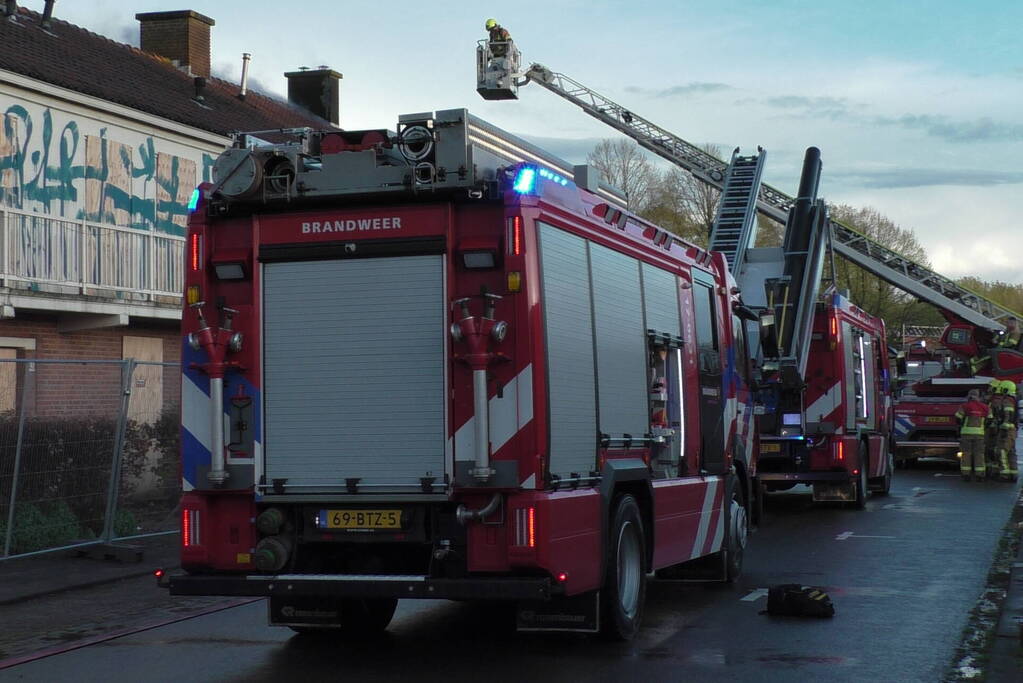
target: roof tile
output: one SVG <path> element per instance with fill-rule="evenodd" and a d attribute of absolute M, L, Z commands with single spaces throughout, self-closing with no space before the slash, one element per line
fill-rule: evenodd
<path fill-rule="evenodd" d="M 196 101 L 193 77 L 175 66 L 167 59 L 112 40 L 56 18 L 48 31 L 40 26 L 41 14 L 20 7 L 16 20 L 0 18 L 0 68 L 38 80 L 211 132 L 225 135 L 231 132 L 306 126 L 322 129 L 335 127 L 326 120 L 287 102 L 249 90 L 244 100 L 237 97 L 239 85 L 216 78 L 208 78 L 201 103 Z"/>

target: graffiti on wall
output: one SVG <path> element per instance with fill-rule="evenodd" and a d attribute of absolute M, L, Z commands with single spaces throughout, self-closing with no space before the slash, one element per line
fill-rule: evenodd
<path fill-rule="evenodd" d="M 203 183 L 210 180 L 214 158 L 202 150 L 185 148 L 192 158 L 158 150 L 159 137 L 134 135 L 139 141 L 128 143 L 108 138 L 108 127 L 98 128 L 98 135 L 81 133 L 77 120 L 69 119 L 58 125 L 51 107 L 41 109 L 34 117 L 24 105 L 13 104 L 4 111 L 0 127 L 0 204 L 65 218 L 79 219 L 183 236 L 187 224 L 188 202 L 201 173 Z"/>

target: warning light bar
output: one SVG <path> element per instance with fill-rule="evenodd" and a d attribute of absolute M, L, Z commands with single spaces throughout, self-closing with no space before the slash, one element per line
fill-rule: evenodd
<path fill-rule="evenodd" d="M 537 172 L 535 168 L 527 166 L 523 166 L 518 172 L 513 185 L 513 189 L 520 194 L 532 193 L 535 189 L 536 184 Z"/>

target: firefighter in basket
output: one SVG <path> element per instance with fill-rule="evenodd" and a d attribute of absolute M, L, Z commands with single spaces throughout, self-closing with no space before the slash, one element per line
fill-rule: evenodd
<path fill-rule="evenodd" d="M 510 33 L 495 20 L 495 19 L 491 18 L 486 20 L 485 25 L 485 29 L 489 35 L 489 46 L 490 52 L 493 57 L 506 57 L 508 53 L 508 44 L 511 40 Z"/>
<path fill-rule="evenodd" d="M 955 415 L 960 425 L 960 449 L 961 455 L 960 466 L 962 478 L 966 481 L 973 479 L 980 481 L 986 479 L 985 446 L 985 426 L 992 416 L 991 407 L 987 404 L 980 400 L 980 392 L 976 389 L 968 391 L 967 402 L 960 406 Z"/>
<path fill-rule="evenodd" d="M 1014 382 L 1009 380 L 1002 380 L 1001 385 L 999 411 L 994 412 L 994 420 L 997 424 L 998 434 L 995 445 L 999 460 L 999 476 L 1010 481 L 1016 481 L 1018 475 L 1017 470 L 1015 447 L 1017 428 L 1016 386 Z"/>

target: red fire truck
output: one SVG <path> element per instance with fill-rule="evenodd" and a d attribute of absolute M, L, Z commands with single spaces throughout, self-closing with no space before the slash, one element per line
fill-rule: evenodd
<path fill-rule="evenodd" d="M 884 322 L 854 306 L 841 294 L 831 293 L 816 305 L 807 367 L 803 410 L 785 409 L 785 391 L 777 393 L 781 404 L 776 411 L 767 411 L 761 435 L 759 478 L 768 491 L 784 490 L 799 484 L 811 485 L 815 501 L 851 501 L 862 510 L 870 490 L 883 495 L 889 493 L 894 465 L 889 436 L 892 422 L 891 377 Z"/>
<path fill-rule="evenodd" d="M 182 422 L 182 574 L 163 579 L 173 594 L 267 596 L 271 622 L 300 630 L 334 628 L 362 631 L 386 628 L 399 597 L 516 601 L 520 629 L 598 631 L 629 639 L 641 624 L 647 572 L 699 561 L 727 581 L 739 575 L 748 528 L 757 434 L 749 384 L 750 358 L 733 280 L 723 257 L 691 245 L 622 209 L 625 202 L 587 167 L 573 167 L 459 109 L 401 117 L 395 131 L 289 131 L 287 141 L 260 142 L 280 131 L 242 135 L 215 163 L 214 183 L 198 193 L 188 232 Z"/>

